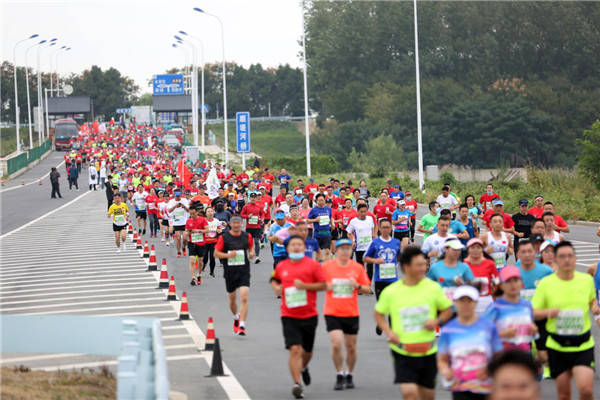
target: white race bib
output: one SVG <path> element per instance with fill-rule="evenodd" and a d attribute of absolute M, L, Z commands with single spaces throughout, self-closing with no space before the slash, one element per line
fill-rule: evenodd
<path fill-rule="evenodd" d="M 306 290 L 301 290 L 296 288 L 292 286 L 285 289 L 284 292 L 286 306 L 289 308 L 294 308 L 303 306 L 307 305 L 307 295 Z"/>
<path fill-rule="evenodd" d="M 238 266 L 245 265 L 245 251 L 243 250 L 232 250 L 232 252 L 235 252 L 235 257 L 228 259 L 228 266 Z"/>
<path fill-rule="evenodd" d="M 575 309 L 571 310 L 561 310 L 555 320 L 555 324 L 558 335 L 577 335 L 582 333 L 584 328 L 584 324 L 583 311 L 579 309 Z"/>
<path fill-rule="evenodd" d="M 535 293 L 535 289 L 522 289 L 520 292 L 521 299 L 522 298 L 526 300 L 531 301 Z"/>
<path fill-rule="evenodd" d="M 125 224 L 126 222 L 126 220 L 125 215 L 119 214 L 117 215 L 115 215 L 115 224 Z"/>
<path fill-rule="evenodd" d="M 350 285 L 350 281 L 347 279 L 332 279 L 332 296 L 335 298 L 348 298 L 352 297 L 354 292 L 354 288 Z"/>
<path fill-rule="evenodd" d="M 415 306 L 400 309 L 399 311 L 401 322 L 403 332 L 416 332 L 424 330 L 424 326 L 425 322 L 429 319 L 429 305 L 423 305 L 419 306 Z"/>
<path fill-rule="evenodd" d="M 248 224 L 251 225 L 257 225 L 258 223 L 258 217 L 256 216 L 251 216 L 248 220 Z"/>
<path fill-rule="evenodd" d="M 203 234 L 201 233 L 192 233 L 191 238 L 193 243 L 198 243 L 203 241 Z"/>
<path fill-rule="evenodd" d="M 319 219 L 319 225 L 322 226 L 329 226 L 330 224 L 330 217 L 327 215 L 321 215 Z"/>
<path fill-rule="evenodd" d="M 379 265 L 379 278 L 382 279 L 393 279 L 397 277 L 396 267 L 396 263 L 384 263 Z"/>

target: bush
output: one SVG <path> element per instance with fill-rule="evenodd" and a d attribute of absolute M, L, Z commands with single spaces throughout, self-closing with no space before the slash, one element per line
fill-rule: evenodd
<path fill-rule="evenodd" d="M 292 157 L 285 156 L 281 157 L 277 157 L 263 158 L 261 163 L 262 167 L 267 166 L 273 170 L 285 168 L 292 174 L 299 175 L 306 175 L 306 156 L 298 157 Z M 312 174 L 331 174 L 338 171 L 338 165 L 336 160 L 332 156 L 326 155 L 311 155 L 311 169 Z"/>

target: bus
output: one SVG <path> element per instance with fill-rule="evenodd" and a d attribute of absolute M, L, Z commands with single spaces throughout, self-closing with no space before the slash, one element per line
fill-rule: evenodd
<path fill-rule="evenodd" d="M 68 118 L 66 119 L 61 119 L 57 120 L 55 125 L 54 140 L 56 150 L 70 150 L 72 146 L 73 141 L 77 139 L 79 135 L 79 128 L 75 120 Z"/>

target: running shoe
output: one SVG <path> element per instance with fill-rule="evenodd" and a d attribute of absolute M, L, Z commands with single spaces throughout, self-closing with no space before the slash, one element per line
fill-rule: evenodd
<path fill-rule="evenodd" d="M 310 385 L 311 381 L 311 376 L 309 371 L 308 368 L 304 368 L 303 370 L 302 368 L 302 378 L 303 382 L 306 386 Z"/>
<path fill-rule="evenodd" d="M 292 388 L 292 395 L 297 399 L 303 399 L 304 397 L 303 389 L 301 385 L 298 383 L 296 383 Z"/>
<path fill-rule="evenodd" d="M 238 335 L 241 336 L 246 336 L 246 328 L 244 326 L 240 326 L 238 330 Z"/>
<path fill-rule="evenodd" d="M 179 251 L 176 256 L 177 258 L 181 258 L 181 254 Z"/>
<path fill-rule="evenodd" d="M 345 388 L 347 389 L 351 389 L 355 388 L 355 386 L 353 382 L 353 378 L 352 374 L 346 374 L 345 377 Z"/>
<path fill-rule="evenodd" d="M 202 278 L 200 275 L 196 277 L 196 279 L 197 285 L 201 285 L 202 283 Z"/>
<path fill-rule="evenodd" d="M 235 334 L 237 334 L 239 330 L 239 319 L 235 319 L 234 317 L 233 328 L 234 335 Z"/>
<path fill-rule="evenodd" d="M 257 257 L 255 261 L 255 264 L 259 264 L 260 262 L 260 258 Z"/>
<path fill-rule="evenodd" d="M 165 242 L 165 238 L 163 237 L 161 237 L 161 242 Z"/>
<path fill-rule="evenodd" d="M 191 286 L 196 286 L 196 280 L 194 279 L 192 279 L 190 283 Z"/>
<path fill-rule="evenodd" d="M 183 256 L 187 256 L 187 253 L 184 249 L 183 252 Z"/>
<path fill-rule="evenodd" d="M 344 389 L 345 378 L 344 375 L 341 374 L 337 374 L 336 377 L 336 382 L 334 386 L 334 390 L 338 391 Z"/>
<path fill-rule="evenodd" d="M 119 247 L 118 246 L 116 252 L 119 253 L 121 252 L 121 248 Z"/>
<path fill-rule="evenodd" d="M 377 335 L 380 336 L 382 335 L 382 331 L 377 325 L 375 330 Z"/>

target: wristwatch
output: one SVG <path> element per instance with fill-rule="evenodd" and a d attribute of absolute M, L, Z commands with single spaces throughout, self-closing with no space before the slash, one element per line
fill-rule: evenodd
<path fill-rule="evenodd" d="M 359 292 L 362 288 L 363 287 L 359 284 L 357 287 L 357 289 Z"/>

